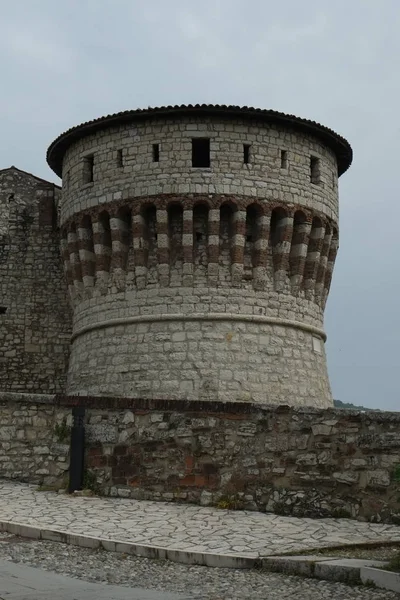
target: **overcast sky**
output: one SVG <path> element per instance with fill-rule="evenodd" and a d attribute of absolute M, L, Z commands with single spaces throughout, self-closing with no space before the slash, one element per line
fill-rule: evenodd
<path fill-rule="evenodd" d="M 400 318 L 399 313 L 400 279 L 399 113 L 400 109 L 400 2 L 396 0 L 289 0 L 282 2 L 263 0 L 70 0 L 65 2 L 50 0 L 0 0 L 0 169 L 13 165 L 42 177 L 59 182 L 44 162 L 47 145 L 60 133 L 74 125 L 99 116 L 131 108 L 184 103 L 213 103 L 247 105 L 278 110 L 318 121 L 348 138 L 354 150 L 354 164 L 340 180 L 340 246 L 326 317 L 328 364 L 335 398 L 365 406 L 398 410 L 400 406 L 399 359 Z"/>

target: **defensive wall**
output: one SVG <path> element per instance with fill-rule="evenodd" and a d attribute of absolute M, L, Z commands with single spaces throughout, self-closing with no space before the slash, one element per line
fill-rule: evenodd
<path fill-rule="evenodd" d="M 68 479 L 70 429 L 72 421 L 72 406 L 86 406 L 85 427 L 86 434 L 85 479 L 98 493 L 114 496 L 186 502 L 314 517 L 341 516 L 379 521 L 398 521 L 400 517 L 400 414 L 284 406 L 278 407 L 255 404 L 164 400 L 101 398 L 82 398 L 63 396 L 42 396 L 0 393 L 0 477 L 39 484 L 65 487 Z"/>

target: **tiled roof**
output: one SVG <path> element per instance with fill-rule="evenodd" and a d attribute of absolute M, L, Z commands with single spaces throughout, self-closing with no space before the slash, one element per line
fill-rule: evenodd
<path fill-rule="evenodd" d="M 313 135 L 325 143 L 336 155 L 338 162 L 338 171 L 340 175 L 348 169 L 352 161 L 352 149 L 347 140 L 330 129 L 316 122 L 272 110 L 247 107 L 224 105 L 196 104 L 198 105 L 180 105 L 152 108 L 129 110 L 101 117 L 84 123 L 69 129 L 56 138 L 49 147 L 47 153 L 47 162 L 56 174 L 61 177 L 63 156 L 70 145 L 85 136 L 108 127 L 116 126 L 124 123 L 161 118 L 184 116 L 217 116 L 221 118 L 239 118 L 266 122 L 284 126 Z"/>

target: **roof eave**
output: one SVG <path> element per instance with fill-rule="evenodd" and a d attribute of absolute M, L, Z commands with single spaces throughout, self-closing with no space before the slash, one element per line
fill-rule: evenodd
<path fill-rule="evenodd" d="M 62 177 L 62 163 L 63 157 L 68 148 L 76 141 L 96 131 L 126 122 L 135 122 L 147 119 L 162 118 L 168 116 L 195 115 L 213 115 L 227 118 L 231 117 L 262 120 L 266 122 L 282 124 L 313 135 L 322 140 L 330 147 L 337 157 L 339 177 L 350 167 L 352 160 L 352 150 L 350 145 L 345 139 L 330 129 L 316 122 L 272 110 L 233 106 L 217 105 L 182 105 L 124 111 L 112 115 L 108 115 L 79 125 L 68 130 L 56 138 L 49 147 L 47 153 L 47 163 L 58 176 Z"/>

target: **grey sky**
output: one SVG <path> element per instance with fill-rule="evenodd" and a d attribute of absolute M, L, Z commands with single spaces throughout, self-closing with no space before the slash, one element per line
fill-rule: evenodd
<path fill-rule="evenodd" d="M 400 407 L 399 356 L 400 320 L 398 306 L 400 290 L 400 204 L 398 187 L 400 158 L 398 149 L 400 93 L 400 3 L 396 0 L 287 0 L 281 3 L 264 0 L 97 0 L 22 0 L 12 3 L 0 0 L 0 70 L 2 77 L 0 99 L 0 169 L 13 164 L 47 179 L 58 181 L 44 162 L 47 145 L 62 131 L 85 120 L 126 109 L 158 105 L 207 102 L 271 108 L 312 119 L 336 130 L 351 142 L 355 156 L 353 165 L 340 181 L 341 221 L 340 247 L 326 317 L 328 361 L 334 396 L 344 401 L 396 410 Z"/>

